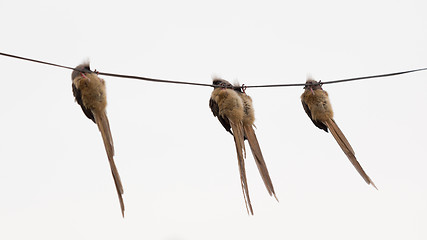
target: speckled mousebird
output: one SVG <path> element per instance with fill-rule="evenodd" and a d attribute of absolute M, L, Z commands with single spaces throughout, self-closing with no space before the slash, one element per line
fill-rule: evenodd
<path fill-rule="evenodd" d="M 122 216 L 124 217 L 124 211 L 125 209 L 122 195 L 124 191 L 118 171 L 114 161 L 114 150 L 113 141 L 108 120 L 105 109 L 107 104 L 106 97 L 106 89 L 104 80 L 98 77 L 94 72 L 90 71 L 89 63 L 84 63 L 74 68 L 77 69 L 72 72 L 72 89 L 76 101 L 81 107 L 85 115 L 95 123 L 97 124 L 98 128 L 101 133 L 108 158 L 116 189 L 120 204 Z"/>
<path fill-rule="evenodd" d="M 244 157 L 245 159 L 245 151 L 244 140 L 247 139 L 258 168 L 265 185 L 269 194 L 274 196 L 277 199 L 272 182 L 257 139 L 253 128 L 253 124 L 255 119 L 252 103 L 252 99 L 240 89 L 233 89 L 233 85 L 226 80 L 215 78 L 213 81 L 213 85 L 217 85 L 212 92 L 209 104 L 214 116 L 216 116 L 225 129 L 227 131 L 233 135 L 235 143 L 238 161 L 242 189 L 244 196 L 246 206 L 248 213 L 253 215 L 253 210 L 249 194 L 246 175 Z"/>
<path fill-rule="evenodd" d="M 367 184 L 371 184 L 373 187 L 377 188 L 373 182 L 363 169 L 357 160 L 353 149 L 348 141 L 340 129 L 333 118 L 333 112 L 331 104 L 329 98 L 328 93 L 322 89 L 321 85 L 316 81 L 310 78 L 306 82 L 304 89 L 305 90 L 301 97 L 302 104 L 305 111 L 315 126 L 327 132 L 329 128 L 331 133 L 352 164 L 363 178 Z"/>

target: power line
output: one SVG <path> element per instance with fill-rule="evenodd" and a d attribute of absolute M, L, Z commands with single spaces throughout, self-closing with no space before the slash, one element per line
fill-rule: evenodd
<path fill-rule="evenodd" d="M 375 78 L 379 78 L 393 76 L 411 73 L 414 72 L 423 71 L 427 70 L 427 68 L 421 68 L 419 69 L 411 70 L 398 72 L 383 74 L 367 76 L 352 78 L 342 79 L 338 80 L 324 81 L 319 81 L 318 85 L 319 84 L 323 85 L 324 84 L 332 84 L 346 82 L 362 80 Z M 301 86 L 305 86 L 305 83 L 297 83 L 293 84 L 278 84 L 264 85 L 260 85 L 244 86 L 247 88 L 258 88 L 279 87 L 286 87 Z"/>
<path fill-rule="evenodd" d="M 385 74 L 366 76 L 362 77 L 352 78 L 337 80 L 322 82 L 324 84 L 331 84 L 345 82 L 361 80 L 375 78 L 379 78 L 393 76 L 411 73 L 420 71 L 424 71 L 427 70 L 427 68 L 421 68 L 419 69 L 411 70 Z"/>
<path fill-rule="evenodd" d="M 182 84 L 189 85 L 204 86 L 215 87 L 216 85 L 200 83 L 188 82 L 179 81 L 169 80 L 156 79 L 143 77 L 138 76 L 126 75 L 110 73 L 100 72 L 96 71 L 95 73 L 96 73 L 99 75 L 109 76 L 113 77 L 124 78 L 134 79 L 148 81 L 165 83 Z"/>
<path fill-rule="evenodd" d="M 205 86 L 214 87 L 214 85 L 210 84 L 197 83 L 187 82 L 168 80 L 149 78 L 137 76 L 118 74 L 111 73 L 107 73 L 95 71 L 91 71 L 78 69 L 71 67 L 52 63 L 34 59 L 27 58 L 0 52 L 0 56 L 1 55 L 8 57 L 20 59 L 22 60 L 34 62 L 43 64 L 62 68 L 73 70 L 88 72 L 95 73 L 99 75 L 103 75 L 107 76 L 123 78 L 135 79 L 147 81 L 158 82 L 166 83 L 183 84 L 192 85 Z"/>
<path fill-rule="evenodd" d="M 166 83 L 179 84 L 200 86 L 215 87 L 224 87 L 220 86 L 209 84 L 190 82 L 160 79 L 150 78 L 138 76 L 119 74 L 94 71 L 82 70 L 85 72 L 95 73 L 99 75 L 122 78 L 134 79 L 146 81 Z M 376 78 L 381 78 L 386 77 L 406 74 L 421 71 L 427 70 L 427 68 L 422 68 L 418 69 L 398 72 L 375 75 L 344 79 L 327 81 L 319 81 L 319 84 L 331 84 L 369 79 Z M 19 59 L 43 64 L 63 68 L 73 70 L 82 71 L 71 67 L 52 63 L 34 59 L 4 53 L 0 52 L 0 54 L 7 57 Z M 284 87 L 305 86 L 305 83 L 292 83 L 290 84 L 281 84 L 259 85 L 254 85 L 244 86 L 244 88 L 261 88 L 280 87 Z M 242 88 L 243 86 L 238 86 L 233 88 L 237 89 Z"/>
<path fill-rule="evenodd" d="M 0 56 L 1 55 L 8 57 L 15 58 L 23 60 L 28 61 L 39 63 L 53 66 L 63 68 L 74 70 L 75 70 L 74 68 L 60 65 L 52 63 L 42 61 L 28 58 L 18 56 L 9 54 L 3 53 L 0 52 Z"/>

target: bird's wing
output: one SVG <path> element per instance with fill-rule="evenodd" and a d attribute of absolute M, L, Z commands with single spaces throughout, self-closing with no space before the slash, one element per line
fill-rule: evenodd
<path fill-rule="evenodd" d="M 227 131 L 231 134 L 233 134 L 231 131 L 231 127 L 228 119 L 223 117 L 219 114 L 219 107 L 216 101 L 211 98 L 209 102 L 209 105 L 212 111 L 214 116 L 216 116 L 222 125 L 225 129 Z"/>
<path fill-rule="evenodd" d="M 72 88 L 73 94 L 77 103 L 80 105 L 85 115 L 95 123 L 95 119 L 93 114 L 92 111 L 85 107 L 83 103 L 81 94 L 80 90 L 76 87 L 74 83 L 72 83 Z"/>
<path fill-rule="evenodd" d="M 302 102 L 301 100 L 304 109 L 307 114 L 312 122 L 313 122 L 315 126 L 327 132 L 328 132 L 328 129 L 326 125 L 320 121 L 313 120 L 311 112 L 307 104 L 302 100 Z"/>

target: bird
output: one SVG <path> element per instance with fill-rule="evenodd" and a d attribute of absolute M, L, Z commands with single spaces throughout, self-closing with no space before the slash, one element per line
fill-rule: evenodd
<path fill-rule="evenodd" d="M 353 149 L 341 130 L 336 123 L 333 117 L 334 114 L 332 108 L 329 98 L 328 93 L 324 90 L 322 88 L 321 82 L 318 82 L 310 77 L 309 77 L 306 82 L 304 87 L 305 91 L 301 96 L 301 101 L 304 109 L 308 116 L 314 124 L 318 128 L 328 133 L 328 128 L 331 133 L 347 157 L 365 181 L 368 184 L 372 185 L 375 189 L 378 189 L 371 179 L 366 173 L 363 169 L 359 162 L 358 162 Z"/>
<path fill-rule="evenodd" d="M 114 149 L 113 140 L 110 129 L 108 118 L 106 114 L 106 104 L 107 106 L 105 81 L 94 72 L 91 72 L 89 62 L 78 65 L 72 72 L 72 89 L 75 100 L 81 107 L 85 115 L 97 125 L 102 137 L 114 181 L 120 204 L 122 217 L 124 217 L 125 208 L 122 196 L 124 192 L 120 176 L 114 161 Z"/>
<path fill-rule="evenodd" d="M 241 184 L 245 202 L 245 204 L 248 214 L 253 215 L 253 210 L 249 194 L 245 166 L 246 149 L 245 148 L 244 140 L 248 140 L 251 150 L 262 178 L 269 194 L 277 199 L 271 179 L 253 128 L 253 124 L 255 119 L 254 114 L 254 110 L 252 104 L 252 99 L 240 88 L 236 88 L 226 80 L 218 78 L 214 78 L 213 81 L 214 89 L 208 102 L 214 116 L 218 118 L 219 121 L 228 133 L 229 132 L 233 136 L 236 149 L 240 175 Z"/>

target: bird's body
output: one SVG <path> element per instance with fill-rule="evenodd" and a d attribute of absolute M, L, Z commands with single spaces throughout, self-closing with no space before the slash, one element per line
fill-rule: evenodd
<path fill-rule="evenodd" d="M 319 122 L 323 122 L 333 118 L 333 112 L 332 107 L 329 100 L 328 93 L 325 91 L 321 89 L 317 89 L 312 92 L 311 91 L 307 91 L 303 94 L 302 98 L 305 103 L 310 107 L 311 114 L 311 118 L 315 121 Z"/>
<path fill-rule="evenodd" d="M 348 141 L 338 126 L 333 118 L 334 114 L 332 108 L 329 98 L 328 93 L 322 89 L 320 84 L 316 81 L 311 79 L 308 79 L 305 86 L 305 90 L 301 97 L 302 104 L 307 114 L 313 123 L 319 128 L 327 132 L 328 132 L 328 128 L 339 145 L 350 161 L 359 173 L 364 179 L 366 183 L 370 184 L 376 188 L 376 186 L 363 169 L 360 164 L 357 160 L 353 149 Z"/>
<path fill-rule="evenodd" d="M 220 116 L 229 121 L 238 122 L 243 122 L 244 113 L 243 100 L 239 96 L 237 92 L 231 89 L 215 88 L 211 95 L 211 99 L 216 102 L 218 106 L 219 116 Z"/>
<path fill-rule="evenodd" d="M 107 103 L 106 98 L 106 89 L 104 80 L 100 78 L 94 74 L 84 74 L 73 79 L 73 84 L 78 91 L 80 92 L 82 107 L 84 107 L 92 112 L 105 112 L 106 107 Z M 93 118 L 88 117 L 91 119 Z"/>
<path fill-rule="evenodd" d="M 99 78 L 96 74 L 91 72 L 85 73 L 86 71 L 90 71 L 88 63 L 77 66 L 72 75 L 72 88 L 76 101 L 81 107 L 85 115 L 95 123 L 97 124 L 98 128 L 101 133 L 107 154 L 120 203 L 122 214 L 124 217 L 124 205 L 122 195 L 124 191 L 118 171 L 114 161 L 114 147 L 108 119 L 105 111 L 107 103 L 106 98 L 106 91 L 104 79 Z"/>
<path fill-rule="evenodd" d="M 253 126 L 254 124 L 255 118 L 254 109 L 252 103 L 252 99 L 250 96 L 243 92 L 238 91 L 239 95 L 243 102 L 244 113 L 244 117 L 243 121 L 244 125 L 248 125 Z"/>
<path fill-rule="evenodd" d="M 248 139 L 249 143 L 260 173 L 270 195 L 275 195 L 274 189 L 265 163 L 253 128 L 253 124 L 255 119 L 252 105 L 252 101 L 250 97 L 241 91 L 232 89 L 233 85 L 222 79 L 214 79 L 213 84 L 218 85 L 223 87 L 216 87 L 212 92 L 209 105 L 213 113 L 218 119 L 225 129 L 233 135 L 237 154 L 242 189 L 244 196 L 246 206 L 248 213 L 253 214 L 253 210 L 251 204 L 247 182 L 244 159 L 246 155 L 245 151 L 244 140 Z"/>

